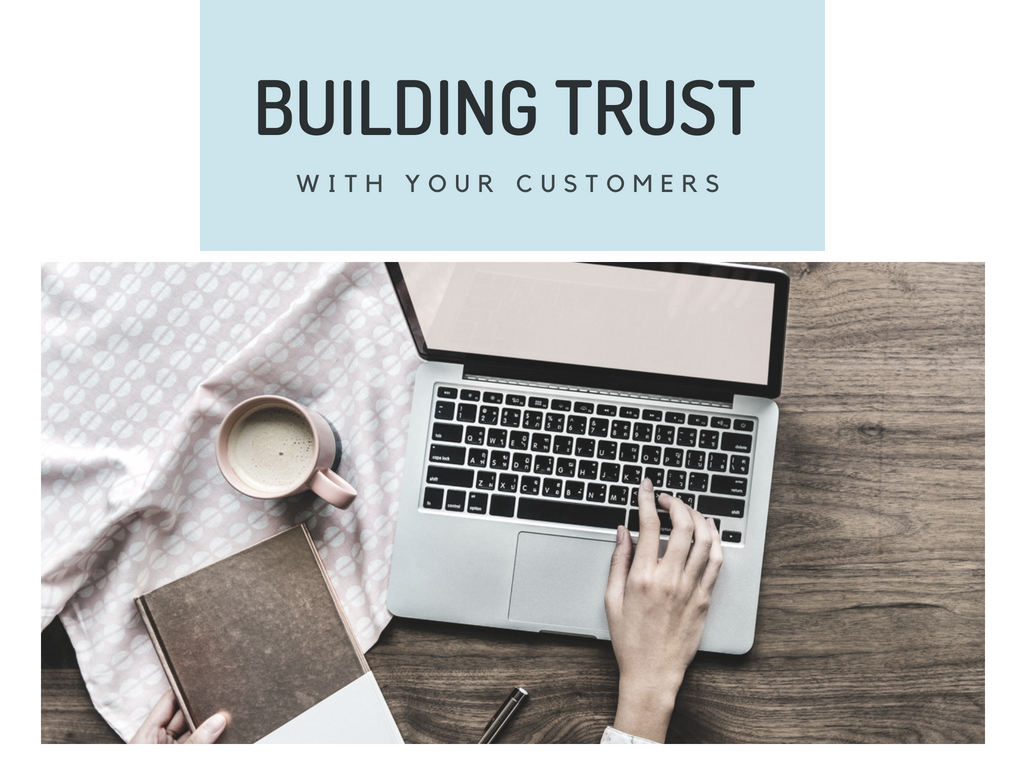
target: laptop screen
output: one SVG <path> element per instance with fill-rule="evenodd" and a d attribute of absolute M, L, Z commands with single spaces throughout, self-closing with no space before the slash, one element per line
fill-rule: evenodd
<path fill-rule="evenodd" d="M 778 280 L 769 278 L 785 273 L 710 264 L 684 271 L 671 271 L 688 265 L 660 264 L 657 269 L 563 262 L 521 263 L 401 263 L 400 267 L 425 348 L 467 354 L 751 385 L 757 388 L 768 386 L 773 362 L 773 330 L 777 332 Z"/>

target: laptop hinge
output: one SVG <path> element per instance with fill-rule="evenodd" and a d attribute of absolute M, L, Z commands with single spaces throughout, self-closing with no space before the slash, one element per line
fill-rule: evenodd
<path fill-rule="evenodd" d="M 630 398 L 646 401 L 674 403 L 726 409 L 733 409 L 733 401 L 723 401 L 699 395 L 693 397 L 640 393 L 609 388 L 591 388 L 552 382 L 530 381 L 468 372 L 464 371 L 463 379 L 500 385 L 508 385 L 555 390 L 594 396 L 608 396 Z"/>

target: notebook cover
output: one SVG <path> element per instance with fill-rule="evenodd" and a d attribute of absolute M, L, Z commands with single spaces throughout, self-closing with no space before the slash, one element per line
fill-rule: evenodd
<path fill-rule="evenodd" d="M 192 729 L 219 710 L 230 712 L 231 722 L 219 739 L 220 743 L 253 743 L 364 675 L 369 670 L 305 526 L 299 525 L 134 599 L 186 717 Z"/>

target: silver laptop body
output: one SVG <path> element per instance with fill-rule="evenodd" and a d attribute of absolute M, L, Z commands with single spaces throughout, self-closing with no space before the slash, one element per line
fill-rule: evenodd
<path fill-rule="evenodd" d="M 423 363 L 417 372 L 387 600 L 389 610 L 398 616 L 503 628 L 609 638 L 603 598 L 618 523 L 636 531 L 635 486 L 648 473 L 658 491 L 676 494 L 719 523 L 725 554 L 700 649 L 741 655 L 753 644 L 778 417 L 790 279 L 782 271 L 727 264 L 571 264 L 549 263 L 388 264 L 389 272 Z"/>

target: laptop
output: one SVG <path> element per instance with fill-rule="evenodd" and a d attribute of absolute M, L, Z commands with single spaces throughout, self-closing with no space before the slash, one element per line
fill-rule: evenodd
<path fill-rule="evenodd" d="M 387 599 L 389 611 L 403 617 L 609 639 L 603 599 L 618 524 L 638 532 L 637 487 L 648 476 L 658 492 L 680 497 L 719 526 L 725 554 L 699 649 L 740 655 L 752 648 L 776 439 L 790 280 L 784 271 L 731 264 L 659 263 L 414 263 L 390 263 L 387 269 L 422 361 L 416 376 Z M 667 513 L 662 513 L 662 550 L 672 527 Z"/>

